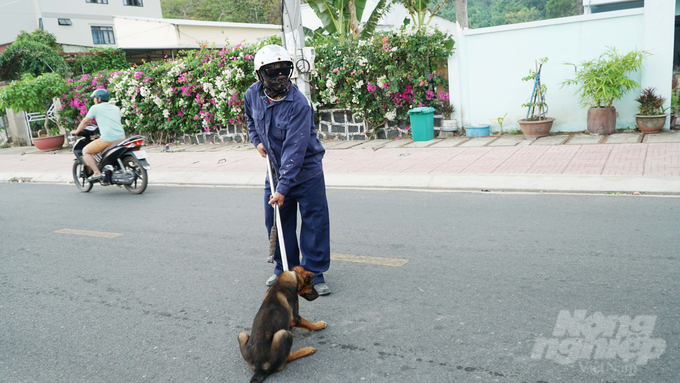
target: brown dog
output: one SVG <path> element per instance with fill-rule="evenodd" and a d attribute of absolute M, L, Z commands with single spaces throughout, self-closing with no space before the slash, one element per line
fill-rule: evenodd
<path fill-rule="evenodd" d="M 312 323 L 298 315 L 298 295 L 309 301 L 316 299 L 318 294 L 312 285 L 314 274 L 297 265 L 293 270 L 281 273 L 265 295 L 264 300 L 253 322 L 251 337 L 245 332 L 239 333 L 238 340 L 242 356 L 255 372 L 250 382 L 255 383 L 262 382 L 271 374 L 282 370 L 286 363 L 312 354 L 317 350 L 313 347 L 305 347 L 298 351 L 291 353 L 293 337 L 289 330 L 292 326 L 312 331 L 316 331 L 326 328 L 327 324 L 323 321 Z"/>

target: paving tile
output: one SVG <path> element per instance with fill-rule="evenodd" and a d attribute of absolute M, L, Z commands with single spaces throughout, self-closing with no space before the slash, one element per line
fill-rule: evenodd
<path fill-rule="evenodd" d="M 561 145 L 568 137 L 568 135 L 550 135 L 552 136 L 547 136 L 538 138 L 530 145 Z"/>
<path fill-rule="evenodd" d="M 357 146 L 352 147 L 351 149 L 363 149 L 374 148 L 382 146 L 386 144 L 392 140 L 382 139 L 376 139 L 374 140 L 368 140 L 361 144 Z"/>
<path fill-rule="evenodd" d="M 323 140 L 325 141 L 321 141 L 324 148 L 327 149 L 331 149 L 336 148 L 336 147 L 347 143 L 348 141 L 338 140 Z M 352 141 L 350 141 L 350 142 L 354 142 Z"/>
<path fill-rule="evenodd" d="M 578 146 L 551 146 L 548 150 L 544 152 L 542 156 L 527 170 L 526 174 L 561 174 L 567 167 L 573 158 L 580 149 Z"/>
<path fill-rule="evenodd" d="M 492 147 L 503 146 L 515 146 L 519 144 L 521 142 L 525 140 L 525 138 L 521 135 L 504 135 L 506 136 L 501 136 L 498 140 L 491 142 L 488 146 Z"/>
<path fill-rule="evenodd" d="M 431 146 L 442 141 L 442 139 L 431 139 L 433 140 L 421 141 L 414 141 L 406 145 L 403 146 L 406 148 L 422 148 Z"/>
<path fill-rule="evenodd" d="M 647 155 L 645 159 L 644 172 L 644 176 L 669 176 L 676 177 L 680 176 L 680 143 L 655 143 L 648 145 Z"/>
<path fill-rule="evenodd" d="M 412 140 L 408 139 L 394 139 L 396 140 L 392 140 L 384 145 L 383 148 L 397 148 L 402 147 L 412 142 Z"/>
<path fill-rule="evenodd" d="M 576 134 L 572 139 L 567 142 L 567 145 L 591 145 L 598 144 L 601 139 L 601 136 L 590 135 L 582 134 Z"/>
<path fill-rule="evenodd" d="M 491 174 L 502 164 L 515 154 L 521 148 L 514 146 L 509 147 L 497 147 L 490 150 L 481 157 L 462 170 L 461 173 L 474 174 Z"/>
<path fill-rule="evenodd" d="M 565 169 L 561 174 L 575 174 L 594 175 L 601 174 L 606 164 L 614 145 L 586 145 L 582 146 L 578 146 L 578 150 Z"/>
<path fill-rule="evenodd" d="M 482 158 L 482 157 L 494 149 L 490 148 L 482 147 L 474 147 L 472 148 L 456 148 L 446 149 L 449 156 L 456 154 L 451 159 L 432 171 L 434 173 L 461 173 L 466 168 Z"/>
<path fill-rule="evenodd" d="M 607 160 L 607 162 L 602 172 L 603 175 L 622 175 L 627 176 L 642 175 L 644 170 L 644 162 L 647 152 L 648 144 L 623 144 L 619 145 L 613 145 L 612 150 Z"/>
<path fill-rule="evenodd" d="M 399 173 L 404 172 L 408 169 L 418 165 L 422 165 L 421 162 L 427 162 L 431 158 L 435 158 L 438 154 L 438 150 L 406 149 L 394 149 L 385 152 L 393 155 L 393 160 L 385 166 L 379 169 L 375 169 L 375 173 Z"/>
<path fill-rule="evenodd" d="M 639 133 L 616 133 L 618 134 L 613 134 L 608 137 L 605 144 L 633 144 L 638 142 L 640 135 Z"/>
<path fill-rule="evenodd" d="M 680 134 L 676 132 L 663 132 L 653 134 L 647 134 L 645 142 L 648 143 L 671 143 L 680 142 Z"/>
<path fill-rule="evenodd" d="M 460 137 L 447 138 L 442 141 L 431 146 L 431 148 L 446 148 L 455 147 L 466 141 L 470 139 L 469 137 L 464 137 L 458 136 Z"/>
<path fill-rule="evenodd" d="M 340 141 L 340 144 L 333 146 L 332 149 L 348 149 L 362 144 L 365 141 L 357 140 L 348 140 L 346 141 Z"/>
<path fill-rule="evenodd" d="M 498 137 L 488 136 L 490 137 L 476 137 L 472 139 L 469 141 L 463 143 L 458 147 L 481 147 L 486 145 L 498 139 Z"/>
<path fill-rule="evenodd" d="M 493 173 L 510 174 L 525 174 L 534 164 L 549 148 L 548 146 L 519 146 L 517 151 L 497 168 Z"/>

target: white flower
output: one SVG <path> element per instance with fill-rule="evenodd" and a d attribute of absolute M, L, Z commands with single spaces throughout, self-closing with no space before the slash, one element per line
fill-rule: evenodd
<path fill-rule="evenodd" d="M 363 57 L 359 57 L 358 59 L 358 63 L 360 66 L 364 66 L 368 63 L 368 59 L 367 59 Z"/>
<path fill-rule="evenodd" d="M 140 92 L 143 97 L 149 97 L 151 93 L 150 89 L 147 87 L 144 86 L 140 88 Z"/>
<path fill-rule="evenodd" d="M 354 86 L 358 89 L 362 88 L 364 84 L 363 80 L 360 80 L 356 82 L 356 86 Z"/>
<path fill-rule="evenodd" d="M 391 111 L 386 113 L 385 116 L 385 118 L 391 121 L 393 121 L 396 119 L 397 113 L 396 109 L 395 109 Z"/>
<path fill-rule="evenodd" d="M 165 109 L 164 109 L 162 113 L 163 113 L 163 116 L 167 119 L 169 116 L 169 112 L 170 114 L 169 110 Z"/>
<path fill-rule="evenodd" d="M 384 75 L 382 76 L 377 78 L 377 86 L 382 89 L 384 88 L 386 81 L 386 76 Z"/>

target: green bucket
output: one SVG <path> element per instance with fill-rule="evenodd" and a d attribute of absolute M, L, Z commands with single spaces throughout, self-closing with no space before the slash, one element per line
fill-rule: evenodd
<path fill-rule="evenodd" d="M 413 138 L 414 141 L 426 141 L 434 139 L 434 116 L 435 108 L 429 107 L 419 107 L 407 111 L 410 119 Z"/>

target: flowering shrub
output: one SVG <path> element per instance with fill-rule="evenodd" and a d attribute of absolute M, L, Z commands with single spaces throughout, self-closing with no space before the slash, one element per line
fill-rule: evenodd
<path fill-rule="evenodd" d="M 146 134 L 157 140 L 184 133 L 210 132 L 232 124 L 245 129 L 245 120 L 243 112 L 243 92 L 256 81 L 252 57 L 261 46 L 278 42 L 271 39 L 256 45 L 238 45 L 232 48 L 214 49 L 204 48 L 198 51 L 188 52 L 180 59 L 148 63 L 122 71 L 99 72 L 93 75 L 82 75 L 68 81 L 70 88 L 62 97 L 62 109 L 60 113 L 68 126 L 75 127 L 86 114 L 93 101 L 89 97 L 94 89 L 105 88 L 111 93 L 111 98 L 121 109 L 121 120 L 126 131 Z"/>
<path fill-rule="evenodd" d="M 232 48 L 213 49 L 203 47 L 200 51 L 185 52 L 180 59 L 148 63 L 121 71 L 106 71 L 88 75 L 82 75 L 68 81 L 69 89 L 62 97 L 61 118 L 70 129 L 75 128 L 93 103 L 89 96 L 95 89 L 106 88 L 121 110 L 122 123 L 128 133 L 136 132 L 148 135 L 152 141 L 167 141 L 171 136 L 213 131 L 232 125 L 246 129 L 243 102 L 244 92 L 257 80 L 254 71 L 253 56 L 260 47 L 270 44 L 282 44 L 277 36 L 253 45 L 238 45 Z M 317 63 L 313 76 L 313 101 L 316 107 L 331 107 L 352 110 L 356 117 L 366 121 L 368 135 L 375 135 L 387 120 L 393 121 L 406 116 L 409 109 L 419 106 L 434 106 L 441 95 L 436 94 L 436 84 L 446 84 L 435 68 L 451 56 L 453 41 L 450 36 L 436 29 L 403 27 L 399 30 L 377 33 L 368 40 L 350 40 L 339 42 L 329 37 L 321 37 L 312 43 L 316 48 Z"/>
<path fill-rule="evenodd" d="M 315 89 L 314 102 L 317 107 L 331 107 L 352 110 L 356 117 L 363 119 L 367 122 L 367 130 L 370 135 L 375 135 L 383 124 L 388 120 L 392 121 L 406 116 L 409 109 L 420 106 L 435 106 L 440 95 L 435 94 L 437 84 L 445 83 L 440 73 L 436 73 L 437 66 L 445 62 L 452 53 L 453 41 L 449 35 L 434 28 L 404 26 L 398 30 L 377 33 L 367 40 L 347 40 L 339 42 L 329 39 L 317 39 L 314 43 L 318 60 L 315 66 Z"/>

